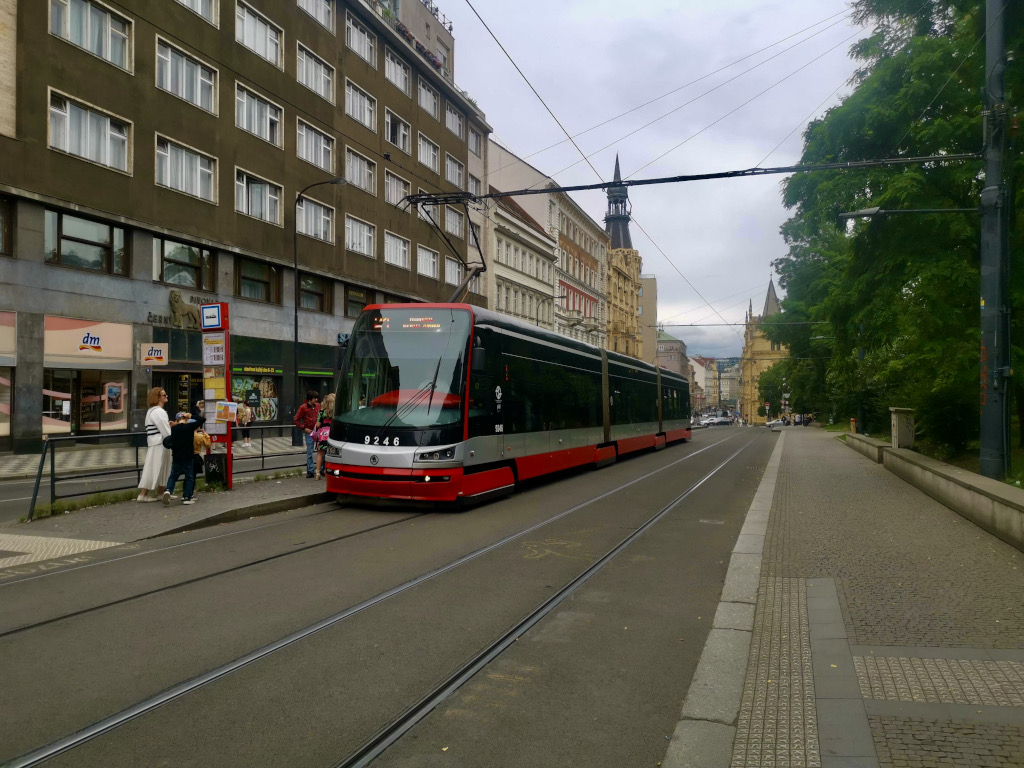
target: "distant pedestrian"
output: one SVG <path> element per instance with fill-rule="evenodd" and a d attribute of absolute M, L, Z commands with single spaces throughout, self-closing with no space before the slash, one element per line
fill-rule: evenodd
<path fill-rule="evenodd" d="M 155 387 L 149 391 L 147 399 L 148 410 L 145 419 L 147 451 L 143 468 L 138 487 L 142 490 L 136 500 L 140 502 L 153 502 L 158 498 L 150 496 L 149 492 L 155 490 L 158 496 L 164 493 L 166 481 L 171 467 L 171 451 L 163 446 L 163 439 L 171 434 L 171 429 L 168 414 L 164 407 L 168 399 L 166 391 L 160 387 Z"/>
<path fill-rule="evenodd" d="M 314 433 L 316 445 L 315 450 L 315 479 L 320 479 L 323 474 L 325 462 L 325 457 L 328 446 L 328 442 L 335 405 L 335 395 L 330 392 L 324 399 L 317 421 L 317 425 Z"/>
<path fill-rule="evenodd" d="M 243 440 L 243 447 L 251 448 L 251 438 L 250 425 L 253 420 L 253 412 L 244 400 L 239 402 L 237 407 L 236 418 L 239 428 L 239 432 Z"/>
<path fill-rule="evenodd" d="M 303 432 L 305 441 L 306 449 L 307 478 L 315 478 L 314 447 L 313 432 L 315 428 L 319 411 L 319 395 L 316 391 L 311 389 L 306 392 L 306 401 L 299 408 L 292 423 Z"/>
<path fill-rule="evenodd" d="M 212 441 L 209 435 L 200 427 L 195 432 L 193 440 L 193 445 L 194 455 L 193 460 L 194 474 L 195 478 L 204 473 L 203 452 L 212 445 Z"/>
<path fill-rule="evenodd" d="M 193 420 L 188 412 L 179 412 L 176 417 L 176 422 L 171 428 L 171 446 L 172 462 L 166 490 L 161 494 L 164 505 L 169 505 L 178 477 L 184 476 L 183 504 L 189 505 L 194 504 L 195 470 L 194 464 L 195 448 L 195 434 L 205 421 L 204 416 Z"/>

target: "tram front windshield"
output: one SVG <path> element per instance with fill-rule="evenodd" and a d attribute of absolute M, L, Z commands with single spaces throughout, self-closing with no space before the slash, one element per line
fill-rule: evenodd
<path fill-rule="evenodd" d="M 446 430 L 461 423 L 471 316 L 467 310 L 442 308 L 385 308 L 364 311 L 357 320 L 350 339 L 337 397 L 332 435 L 335 439 L 375 442 L 390 438 L 389 443 L 412 430 Z M 423 444 L 422 439 L 411 442 Z"/>

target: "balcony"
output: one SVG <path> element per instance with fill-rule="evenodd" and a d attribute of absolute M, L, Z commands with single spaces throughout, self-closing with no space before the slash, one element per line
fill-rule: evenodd
<path fill-rule="evenodd" d="M 455 83 L 453 74 L 438 57 L 435 53 L 417 39 L 407 27 L 398 20 L 388 3 L 383 0 L 362 0 L 363 4 L 373 11 L 383 21 L 394 30 L 396 34 L 406 40 L 409 47 L 413 50 L 465 98 L 476 106 L 468 93 L 459 88 Z M 420 0 L 426 8 L 451 32 L 451 22 L 439 12 L 435 4 L 426 0 Z"/>

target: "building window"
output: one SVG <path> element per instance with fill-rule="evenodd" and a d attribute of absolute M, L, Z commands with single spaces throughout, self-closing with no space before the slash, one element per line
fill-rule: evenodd
<path fill-rule="evenodd" d="M 446 73 L 450 70 L 450 48 L 438 39 L 437 44 L 437 55 Z"/>
<path fill-rule="evenodd" d="M 216 159 L 185 148 L 157 135 L 156 144 L 156 184 L 212 202 L 215 194 Z"/>
<path fill-rule="evenodd" d="M 375 49 L 376 37 L 349 13 L 346 13 L 346 44 L 362 58 L 376 68 Z"/>
<path fill-rule="evenodd" d="M 125 70 L 130 70 L 131 22 L 110 11 L 104 6 L 89 0 L 51 0 L 51 32 L 56 35 Z"/>
<path fill-rule="evenodd" d="M 462 264 L 456 259 L 449 257 L 445 257 L 445 283 L 452 285 L 460 285 L 462 278 Z"/>
<path fill-rule="evenodd" d="M 438 271 L 439 253 L 435 251 L 420 245 L 417 250 L 417 270 L 420 275 L 435 279 L 438 277 Z"/>
<path fill-rule="evenodd" d="M 440 150 L 439 146 L 427 138 L 424 134 L 420 133 L 419 135 L 418 154 L 419 162 L 423 164 L 435 172 L 439 172 L 439 160 Z"/>
<path fill-rule="evenodd" d="M 209 250 L 167 239 L 153 238 L 153 281 L 211 292 L 215 290 L 215 274 L 213 253 Z"/>
<path fill-rule="evenodd" d="M 97 272 L 124 276 L 128 274 L 129 262 L 124 229 L 54 211 L 46 210 L 45 215 L 44 250 L 47 263 Z"/>
<path fill-rule="evenodd" d="M 396 146 L 407 154 L 411 154 L 410 143 L 411 130 L 409 124 L 400 118 L 389 110 L 385 110 L 385 136 L 386 140 Z"/>
<path fill-rule="evenodd" d="M 410 91 L 411 73 L 410 67 L 403 61 L 391 49 L 386 49 L 385 54 L 385 75 L 388 81 L 397 87 L 408 96 Z"/>
<path fill-rule="evenodd" d="M 80 105 L 55 93 L 50 98 L 50 147 L 121 171 L 128 171 L 129 124 L 103 113 Z"/>
<path fill-rule="evenodd" d="M 446 179 L 460 189 L 464 188 L 465 180 L 465 165 L 446 152 Z"/>
<path fill-rule="evenodd" d="M 314 275 L 300 273 L 300 308 L 307 310 L 328 313 L 332 312 L 332 293 L 333 283 L 322 277 Z"/>
<path fill-rule="evenodd" d="M 460 138 L 463 138 L 464 122 L 463 116 L 452 104 L 446 103 L 446 117 L 445 122 L 448 129 Z"/>
<path fill-rule="evenodd" d="M 334 100 L 334 69 L 302 45 L 297 43 L 297 78 L 299 83 L 305 86 L 333 104 Z"/>
<path fill-rule="evenodd" d="M 170 93 L 211 113 L 216 113 L 216 72 L 196 59 L 158 38 L 157 51 L 157 87 Z"/>
<path fill-rule="evenodd" d="M 421 78 L 418 80 L 418 97 L 419 105 L 433 117 L 439 120 L 439 108 L 440 100 L 439 93 Z"/>
<path fill-rule="evenodd" d="M 268 263 L 236 257 L 236 296 L 262 302 L 276 304 L 280 304 L 280 269 Z"/>
<path fill-rule="evenodd" d="M 183 5 L 202 17 L 215 26 L 217 26 L 217 9 L 216 0 L 177 0 L 177 2 Z"/>
<path fill-rule="evenodd" d="M 406 269 L 410 269 L 410 241 L 386 231 L 384 240 L 385 248 L 384 255 L 386 263 Z"/>
<path fill-rule="evenodd" d="M 301 234 L 328 242 L 333 242 L 333 224 L 334 212 L 332 208 L 307 198 L 300 198 L 297 204 L 297 231 Z"/>
<path fill-rule="evenodd" d="M 280 224 L 280 201 L 282 189 L 279 185 L 249 174 L 236 168 L 236 211 L 273 224 Z"/>
<path fill-rule="evenodd" d="M 333 5 L 333 0 L 298 0 L 298 6 L 308 13 L 322 25 L 333 33 L 334 26 Z"/>
<path fill-rule="evenodd" d="M 470 127 L 468 135 L 468 142 L 469 150 L 478 156 L 481 156 L 482 150 L 482 135 L 474 129 Z"/>
<path fill-rule="evenodd" d="M 345 309 L 345 313 L 346 317 L 357 317 L 369 302 L 368 292 L 364 289 L 349 286 L 346 288 L 345 295 L 346 304 Z"/>
<path fill-rule="evenodd" d="M 279 68 L 283 70 L 282 49 L 282 30 L 265 17 L 259 14 L 246 5 L 236 0 L 236 41 L 248 48 L 257 55 Z"/>
<path fill-rule="evenodd" d="M 481 180 L 471 174 L 468 176 L 468 190 L 472 195 L 477 196 L 481 195 L 482 187 Z"/>
<path fill-rule="evenodd" d="M 385 198 L 387 203 L 398 206 L 401 205 L 402 201 L 411 193 L 411 184 L 408 182 L 387 170 L 385 172 Z"/>
<path fill-rule="evenodd" d="M 315 129 L 300 119 L 297 124 L 297 156 L 302 159 L 328 172 L 333 174 L 333 156 L 334 138 Z"/>
<path fill-rule="evenodd" d="M 348 148 L 346 148 L 346 169 L 345 176 L 349 183 L 371 194 L 376 194 L 375 179 L 376 163 Z"/>
<path fill-rule="evenodd" d="M 361 123 L 372 131 L 376 131 L 376 99 L 371 96 L 350 81 L 346 81 L 346 102 L 345 106 L 346 114 Z"/>
<path fill-rule="evenodd" d="M 263 98 L 238 83 L 236 89 L 236 127 L 251 133 L 279 147 L 281 146 L 281 126 L 282 112 L 281 108 Z"/>
<path fill-rule="evenodd" d="M 346 245 L 347 249 L 371 258 L 375 257 L 374 245 L 375 229 L 373 225 L 350 216 L 346 216 Z"/>
<path fill-rule="evenodd" d="M 446 207 L 445 212 L 445 230 L 449 233 L 460 238 L 464 237 L 464 214 L 450 207 Z"/>
<path fill-rule="evenodd" d="M 12 240 L 13 222 L 12 206 L 9 200 L 0 198 L 0 255 L 11 255 L 13 252 Z"/>

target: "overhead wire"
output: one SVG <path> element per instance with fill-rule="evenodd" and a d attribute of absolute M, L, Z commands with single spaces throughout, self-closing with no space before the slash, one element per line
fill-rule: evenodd
<path fill-rule="evenodd" d="M 628 137 L 716 90 L 787 52 L 829 29 L 848 19 L 852 14 L 845 11 L 841 11 L 747 55 L 637 106 L 574 134 L 572 138 L 577 138 L 635 112 L 730 68 L 777 45 L 840 15 L 844 18 L 805 38 L 696 97 L 630 133 L 618 141 Z M 495 173 L 513 165 L 521 163 L 535 156 L 566 143 L 566 138 L 555 143 L 503 165 L 494 170 Z"/>

